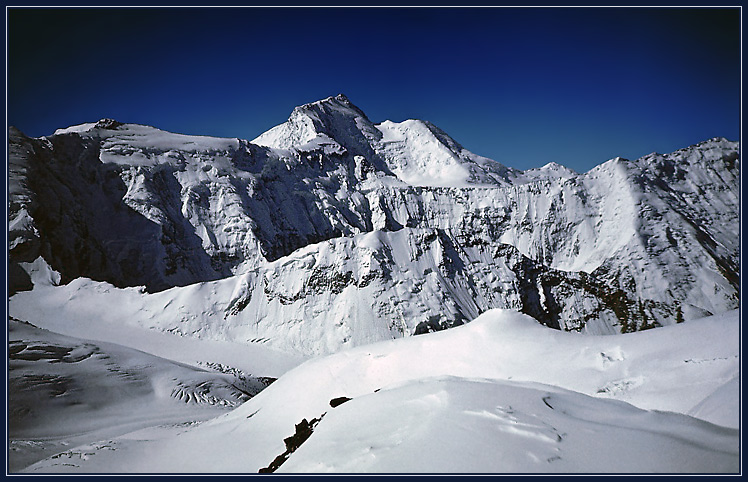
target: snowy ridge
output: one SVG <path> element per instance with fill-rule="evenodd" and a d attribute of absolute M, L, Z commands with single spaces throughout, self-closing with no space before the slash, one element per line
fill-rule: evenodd
<path fill-rule="evenodd" d="M 361 110 L 351 103 L 344 94 L 339 95 L 295 108 L 287 122 L 275 127 L 254 139 L 253 144 L 284 150 L 312 150 L 317 144 L 332 144 L 341 147 L 340 154 L 352 156 L 362 156 L 368 159 L 371 164 L 382 167 L 370 143 L 382 135 Z"/>
<path fill-rule="evenodd" d="M 555 162 L 551 162 L 539 168 L 534 168 L 523 172 L 524 177 L 529 179 L 542 178 L 570 178 L 579 175 L 575 171 L 559 164 Z"/>
<path fill-rule="evenodd" d="M 472 153 L 466 150 L 433 124 L 418 120 L 407 120 L 400 123 L 386 121 L 376 126 L 382 133 L 382 138 L 374 146 L 394 174 L 408 184 L 418 186 L 465 187 L 479 185 L 505 185 L 519 177 L 518 171 L 503 166 L 495 162 Z"/>

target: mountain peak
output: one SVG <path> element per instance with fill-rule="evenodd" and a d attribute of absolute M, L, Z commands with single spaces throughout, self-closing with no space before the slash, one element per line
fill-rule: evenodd
<path fill-rule="evenodd" d="M 348 97 L 344 93 L 339 93 L 339 94 L 306 104 L 303 105 L 330 103 L 337 103 L 349 105 L 353 105 Z"/>
<path fill-rule="evenodd" d="M 352 105 L 351 101 L 349 99 L 345 94 L 341 93 L 340 93 L 333 97 L 329 97 L 325 100 L 334 100 L 344 104 L 347 104 Z"/>
<path fill-rule="evenodd" d="M 572 177 L 577 175 L 576 171 L 556 162 L 552 161 L 538 168 L 533 168 L 525 171 L 525 175 L 532 175 L 532 177 L 539 176 L 549 178 Z"/>
<path fill-rule="evenodd" d="M 109 129 L 115 129 L 125 124 L 110 118 L 103 118 L 94 124 L 94 128 Z"/>
<path fill-rule="evenodd" d="M 370 141 L 374 139 L 378 139 L 381 135 L 362 110 L 357 107 L 343 94 L 338 95 L 302 105 L 293 109 L 288 121 L 273 128 L 254 139 L 251 143 L 274 148 L 287 149 L 302 146 L 318 138 L 331 138 L 352 155 L 361 155 L 376 163 L 376 155 L 371 148 Z"/>
<path fill-rule="evenodd" d="M 330 116 L 335 117 L 341 116 L 354 118 L 359 117 L 369 122 L 368 118 L 364 112 L 350 101 L 347 96 L 341 93 L 335 96 L 331 96 L 324 99 L 302 105 L 295 108 L 291 116 L 302 113 L 307 114 L 312 113 L 316 114 L 317 120 L 323 121 L 322 117 Z"/>

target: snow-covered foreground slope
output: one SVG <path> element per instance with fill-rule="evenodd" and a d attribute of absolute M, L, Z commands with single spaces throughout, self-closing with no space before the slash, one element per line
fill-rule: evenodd
<path fill-rule="evenodd" d="M 74 449 L 32 465 L 24 472 L 255 472 L 271 466 L 279 472 L 671 472 L 737 472 L 740 466 L 738 421 L 739 407 L 739 315 L 738 311 L 658 329 L 616 336 L 594 336 L 560 332 L 537 324 L 533 319 L 514 311 L 492 310 L 466 325 L 431 334 L 363 346 L 308 361 L 280 377 L 275 383 L 230 413 L 193 427 L 153 427 Z"/>
<path fill-rule="evenodd" d="M 150 308 L 155 314 L 161 307 L 144 303 L 142 290 L 136 288 L 119 290 L 108 284 L 81 280 L 58 288 L 58 292 L 45 291 L 53 305 L 45 305 L 41 278 L 58 278 L 40 261 L 38 269 L 30 269 L 40 298 L 30 302 L 31 311 L 9 320 L 8 399 L 9 471 L 14 472 L 36 461 L 80 444 L 91 443 L 100 448 L 107 446 L 94 443 L 104 438 L 124 434 L 139 428 L 159 425 L 180 426 L 198 423 L 228 410 L 256 394 L 270 382 L 304 360 L 301 355 L 274 350 L 259 343 L 236 343 L 200 339 L 162 332 L 140 326 L 136 321 Z M 192 304 L 202 304 L 200 297 L 192 297 Z M 85 289 L 67 291 L 81 284 Z"/>
<path fill-rule="evenodd" d="M 162 424 L 191 424 L 206 420 L 239 405 L 265 388 L 274 378 L 245 376 L 241 371 L 222 373 L 218 364 L 204 364 L 202 368 L 182 364 L 119 345 L 64 336 L 12 319 L 9 323 L 8 402 L 9 471 L 16 471 L 35 461 L 86 442 L 93 443 L 103 438 L 121 435 L 143 427 Z"/>

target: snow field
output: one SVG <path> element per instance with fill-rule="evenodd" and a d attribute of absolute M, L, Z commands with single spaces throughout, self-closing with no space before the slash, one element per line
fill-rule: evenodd
<path fill-rule="evenodd" d="M 188 429 L 163 429 L 116 439 L 117 451 L 99 451 L 74 468 L 59 465 L 55 460 L 42 461 L 26 470 L 30 472 L 63 471 L 103 471 L 190 472 L 194 471 L 257 472 L 285 450 L 283 439 L 293 434 L 296 423 L 322 417 L 310 438 L 281 465 L 278 472 L 606 472 L 736 472 L 739 466 L 738 434 L 733 411 L 739 396 L 733 381 L 738 372 L 738 312 L 621 336 L 594 336 L 564 333 L 541 326 L 525 315 L 505 310 L 494 310 L 465 325 L 436 333 L 353 348 L 333 355 L 312 359 L 283 375 L 279 380 L 232 412 Z M 713 409 L 706 419 L 732 422 L 722 427 L 684 414 L 708 405 Z M 330 401 L 339 397 L 352 399 L 332 409 Z M 599 391 L 615 385 L 619 390 Z"/>

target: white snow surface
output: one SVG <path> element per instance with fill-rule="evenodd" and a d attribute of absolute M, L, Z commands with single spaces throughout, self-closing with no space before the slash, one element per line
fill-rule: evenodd
<path fill-rule="evenodd" d="M 55 130 L 54 135 L 57 135 L 71 133 L 84 133 L 89 131 L 95 128 L 98 123 L 94 122 L 92 123 L 85 123 L 77 125 L 70 126 L 66 128 L 62 128 Z"/>
<path fill-rule="evenodd" d="M 302 419 L 316 423 L 310 436 L 277 468 L 277 472 L 490 473 L 736 473 L 740 468 L 739 439 L 734 410 L 740 397 L 735 380 L 739 373 L 739 315 L 738 311 L 658 329 L 616 336 L 593 336 L 561 332 L 541 326 L 525 315 L 507 310 L 492 310 L 466 325 L 441 332 L 364 346 L 307 361 L 284 375 L 258 395 L 231 412 L 196 426 L 158 426 L 70 449 L 25 468 L 25 473 L 144 472 L 258 472 L 286 450 L 283 439 L 291 436 Z M 333 408 L 329 401 L 341 397 L 351 399 Z M 701 413 L 702 420 L 688 412 Z"/>
<path fill-rule="evenodd" d="M 103 438 L 118 436 L 145 427 L 162 424 L 196 423 L 213 417 L 241 404 L 263 387 L 252 380 L 241 380 L 233 375 L 179 363 L 116 344 L 95 342 L 91 340 L 68 337 L 13 320 L 9 324 L 9 429 L 10 471 L 14 472 L 33 462 L 55 454 L 67 447 L 96 442 Z"/>
<path fill-rule="evenodd" d="M 212 303 L 220 303 L 220 282 L 193 285 L 148 295 L 141 287 L 119 289 L 107 283 L 80 278 L 66 285 L 57 286 L 59 274 L 50 269 L 44 261 L 39 258 L 30 269 L 35 285 L 34 291 L 19 293 L 9 299 L 9 315 L 60 334 L 92 340 L 120 344 L 165 358 L 195 366 L 205 362 L 215 362 L 235 367 L 253 375 L 277 377 L 306 358 L 301 353 L 284 351 L 265 346 L 266 340 L 256 338 L 233 342 L 225 339 L 200 339 L 196 334 L 178 328 L 193 319 L 205 325 L 218 310 Z M 172 320 L 175 324 L 161 330 L 156 328 L 152 320 L 160 318 Z"/>
<path fill-rule="evenodd" d="M 187 135 L 168 132 L 150 126 L 134 124 L 120 124 L 115 127 L 101 127 L 104 122 L 111 120 L 103 119 L 96 123 L 86 123 L 57 130 L 54 135 L 76 133 L 86 137 L 100 137 L 106 139 L 103 145 L 101 161 L 106 162 L 117 162 L 119 157 L 125 157 L 127 165 L 132 163 L 132 154 L 136 152 L 141 155 L 144 164 L 152 163 L 153 156 L 148 155 L 158 151 L 181 151 L 193 153 L 216 151 L 226 151 L 238 148 L 239 140 L 235 138 L 221 138 L 206 136 Z"/>

